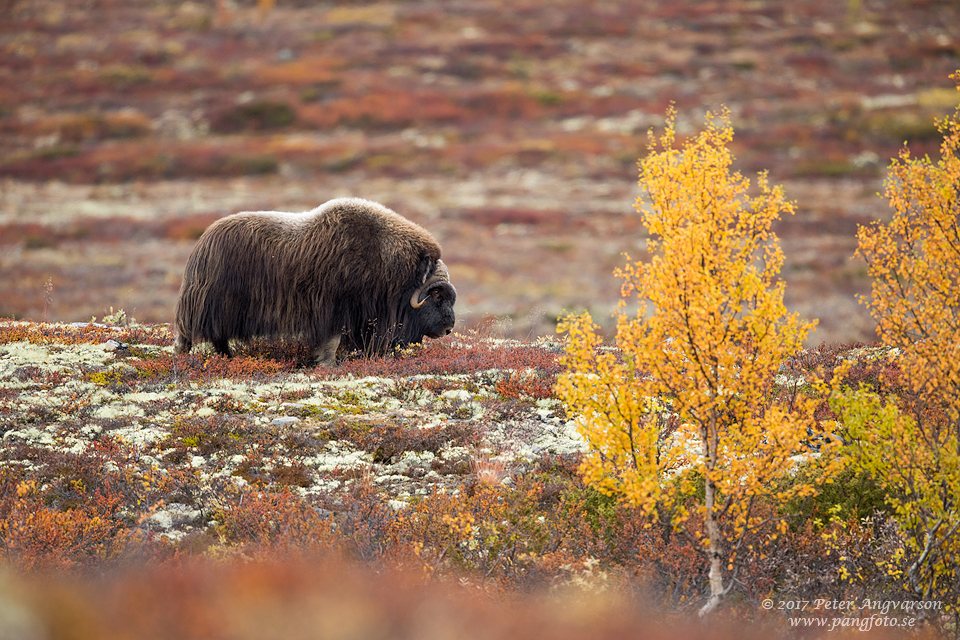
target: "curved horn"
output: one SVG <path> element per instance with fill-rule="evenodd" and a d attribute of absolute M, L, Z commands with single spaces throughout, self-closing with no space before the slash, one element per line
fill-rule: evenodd
<path fill-rule="evenodd" d="M 449 271 L 442 261 L 438 259 L 434 274 L 429 278 L 419 287 L 414 292 L 410 300 L 411 305 L 414 309 L 418 309 L 425 303 L 426 297 L 422 301 L 420 298 L 432 285 L 438 282 L 445 282 L 449 283 Z"/>

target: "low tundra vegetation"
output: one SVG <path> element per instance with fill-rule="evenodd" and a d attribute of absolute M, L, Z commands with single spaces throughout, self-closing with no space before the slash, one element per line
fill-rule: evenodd
<path fill-rule="evenodd" d="M 173 357 L 168 326 L 76 326 L 4 321 L 0 326 L 0 537 L 8 566 L 31 575 L 72 575 L 87 581 L 106 570 L 115 576 L 143 563 L 162 568 L 151 579 L 162 584 L 168 571 L 197 572 L 196 563 L 212 563 L 224 571 L 242 559 L 281 573 L 288 559 L 358 563 L 378 572 L 395 571 L 421 585 L 438 584 L 479 591 L 496 602 L 529 593 L 598 598 L 608 607 L 634 599 L 669 615 L 693 613 L 703 605 L 707 573 L 698 532 L 703 525 L 704 482 L 692 476 L 677 486 L 672 499 L 690 514 L 676 522 L 593 487 L 579 472 L 587 445 L 553 389 L 561 368 L 559 343 L 499 341 L 462 333 L 383 358 L 347 358 L 337 371 L 311 369 L 300 346 L 282 341 L 257 341 L 229 360 L 205 353 Z M 823 468 L 800 461 L 794 473 L 780 477 L 777 492 L 795 497 L 789 506 L 759 494 L 753 506 L 755 517 L 785 522 L 775 537 L 750 528 L 741 534 L 739 571 L 721 611 L 759 623 L 778 620 L 758 607 L 763 598 L 912 598 L 895 571 L 908 572 L 907 540 L 881 487 L 866 473 L 850 471 L 811 500 L 793 490 L 816 481 Z M 850 388 L 861 384 L 888 398 L 900 390 L 902 372 L 886 346 L 846 345 L 798 352 L 770 377 L 765 397 L 784 414 L 813 397 L 821 421 L 836 417 L 815 380 L 841 374 Z"/>

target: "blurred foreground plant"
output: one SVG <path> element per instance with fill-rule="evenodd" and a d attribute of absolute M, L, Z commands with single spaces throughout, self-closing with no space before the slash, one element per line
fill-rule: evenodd
<path fill-rule="evenodd" d="M 778 505 L 816 492 L 815 482 L 776 482 L 800 462 L 793 457 L 807 450 L 803 442 L 816 423 L 806 402 L 790 413 L 769 402 L 774 377 L 784 360 L 798 351 L 814 323 L 801 322 L 783 306 L 783 283 L 776 280 L 784 257 L 770 224 L 794 209 L 780 187 L 771 187 L 763 173 L 758 176 L 758 194 L 748 196 L 749 180 L 730 170 L 733 157 L 727 146 L 734 135 L 727 110 L 707 116 L 706 130 L 675 149 L 675 113 L 671 108 L 659 146 L 651 133 L 650 154 L 641 161 L 640 185 L 646 194 L 636 204 L 652 237 L 648 242 L 649 263 L 630 263 L 616 274 L 624 279 L 622 298 L 636 294 L 641 303 L 635 316 L 628 315 L 621 299 L 616 342 L 622 358 L 601 348 L 601 340 L 589 315 L 567 317 L 559 327 L 570 334 L 564 360 L 567 371 L 558 381 L 557 392 L 579 417 L 579 429 L 591 447 L 580 470 L 588 483 L 650 513 L 669 513 L 677 531 L 692 516 L 703 523 L 695 538 L 709 563 L 710 595 L 700 614 L 711 613 L 734 584 L 744 539 L 759 530 L 786 531 L 786 520 L 755 509 L 763 500 Z M 825 466 L 837 466 L 834 456 L 822 456 Z M 815 476 L 829 481 L 830 471 Z"/>
<path fill-rule="evenodd" d="M 926 158 L 913 158 L 906 146 L 890 166 L 885 192 L 895 213 L 891 221 L 860 228 L 858 255 L 864 258 L 874 279 L 871 298 L 866 300 L 883 342 L 897 348 L 896 360 L 903 374 L 904 389 L 901 397 L 886 401 L 864 389 L 838 389 L 831 401 L 852 441 L 846 452 L 852 461 L 873 476 L 884 489 L 907 540 L 905 580 L 909 589 L 921 599 L 942 599 L 956 610 L 960 603 L 960 427 L 960 207 L 960 107 L 954 115 L 937 123 L 944 138 L 938 163 Z M 960 84 L 960 70 L 952 76 Z"/>

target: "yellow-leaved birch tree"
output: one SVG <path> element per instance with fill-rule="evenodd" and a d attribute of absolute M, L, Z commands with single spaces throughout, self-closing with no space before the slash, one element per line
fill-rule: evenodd
<path fill-rule="evenodd" d="M 944 137 L 939 161 L 912 157 L 906 146 L 891 164 L 885 188 L 893 212 L 893 220 L 860 228 L 858 255 L 866 260 L 873 281 L 871 298 L 866 300 L 883 342 L 899 349 L 896 359 L 903 375 L 904 393 L 888 402 L 864 390 L 838 391 L 831 400 L 851 441 L 846 451 L 849 458 L 875 477 L 884 489 L 907 541 L 904 551 L 906 585 L 922 600 L 941 599 L 955 610 L 960 608 L 960 433 L 960 107 L 953 115 L 937 123 Z M 960 70 L 952 76 L 960 88 Z"/>
<path fill-rule="evenodd" d="M 795 456 L 811 451 L 802 443 L 814 423 L 811 412 L 788 412 L 767 402 L 776 373 L 786 358 L 796 353 L 814 324 L 801 321 L 783 306 L 784 284 L 777 279 L 784 257 L 770 225 L 782 215 L 794 212 L 781 187 L 769 185 L 765 173 L 758 176 L 756 194 L 748 195 L 750 181 L 731 169 L 733 157 L 727 145 L 734 135 L 727 110 L 707 115 L 705 130 L 678 148 L 675 138 L 675 112 L 671 107 L 660 143 L 650 133 L 649 155 L 640 161 L 640 184 L 644 194 L 636 203 L 649 234 L 649 262 L 630 263 L 616 274 L 624 279 L 617 322 L 616 353 L 605 349 L 589 314 L 564 318 L 559 329 L 569 333 L 563 360 L 566 368 L 557 385 L 558 394 L 579 417 L 579 429 L 590 446 L 580 470 L 588 484 L 652 513 L 668 509 L 677 528 L 696 510 L 703 520 L 698 542 L 709 565 L 709 595 L 700 612 L 703 616 L 716 608 L 734 583 L 740 545 L 747 533 L 766 526 L 772 535 L 786 528 L 786 520 L 757 516 L 757 500 L 768 499 L 779 505 L 816 491 L 812 484 L 777 482 L 796 465 Z M 625 300 L 635 296 L 640 300 L 637 314 L 627 314 Z M 687 499 L 702 481 L 704 499 L 691 505 Z M 679 428 L 665 430 L 668 421 Z"/>

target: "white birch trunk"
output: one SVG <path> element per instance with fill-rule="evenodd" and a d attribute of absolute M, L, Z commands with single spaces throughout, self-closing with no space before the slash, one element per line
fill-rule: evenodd
<path fill-rule="evenodd" d="M 708 479 L 705 486 L 705 501 L 706 513 L 704 522 L 709 544 L 708 551 L 710 562 L 709 578 L 710 596 L 707 602 L 699 611 L 699 617 L 705 617 L 719 606 L 724 593 L 723 580 L 723 556 L 719 528 L 714 512 L 715 488 L 712 482 Z"/>

